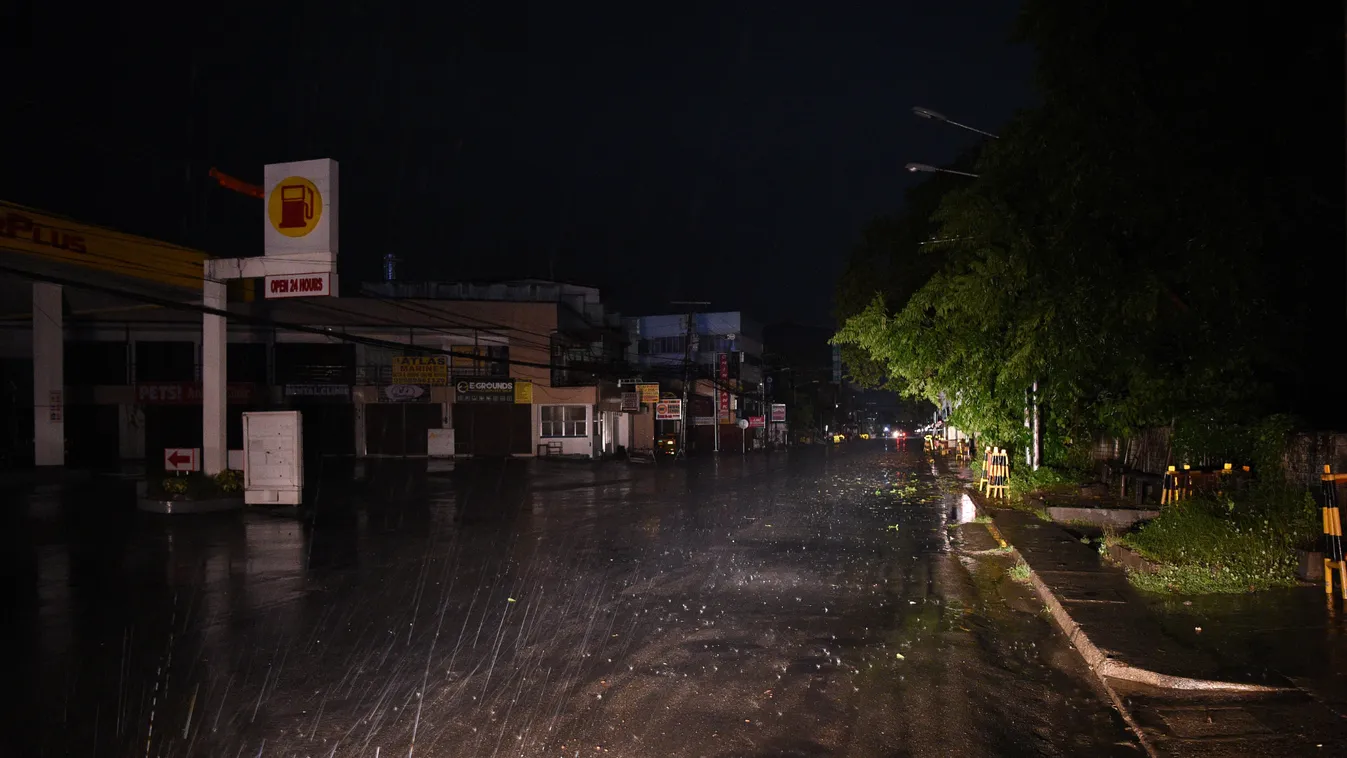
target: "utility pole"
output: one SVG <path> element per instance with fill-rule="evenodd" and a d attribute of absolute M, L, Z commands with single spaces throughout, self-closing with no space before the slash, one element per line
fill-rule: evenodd
<path fill-rule="evenodd" d="M 1032 437 L 1031 414 L 1032 413 L 1030 391 L 1027 387 L 1025 391 L 1024 416 L 1023 423 L 1027 433 Z M 1030 442 L 1025 449 L 1026 466 L 1033 467 L 1033 446 L 1032 438 Z"/>
<path fill-rule="evenodd" d="M 1034 381 L 1032 389 L 1033 393 L 1032 445 L 1032 469 L 1036 471 L 1040 467 L 1041 459 L 1040 408 L 1038 394 L 1038 382 Z"/>
<path fill-rule="evenodd" d="M 680 439 L 678 457 L 686 457 L 687 433 L 689 414 L 690 380 L 692 373 L 694 354 L 691 347 L 695 333 L 695 314 L 697 306 L 707 306 L 711 304 L 707 301 L 672 301 L 673 305 L 689 306 L 687 317 L 687 325 L 685 339 L 685 351 L 682 407 L 682 417 L 680 423 Z"/>

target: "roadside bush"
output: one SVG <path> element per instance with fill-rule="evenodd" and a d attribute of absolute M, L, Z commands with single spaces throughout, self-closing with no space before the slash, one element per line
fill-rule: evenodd
<path fill-rule="evenodd" d="M 1281 486 L 1266 485 L 1256 488 L 1238 502 L 1231 499 L 1194 499 L 1164 508 L 1159 517 L 1119 539 L 1124 544 L 1161 567 L 1159 573 L 1130 573 L 1133 584 L 1144 590 L 1185 594 L 1231 593 L 1295 585 L 1296 550 L 1314 540 L 1320 528 L 1316 505 L 1310 493 Z"/>
<path fill-rule="evenodd" d="M 226 495 L 235 495 L 242 491 L 242 472 L 226 470 L 212 478 L 200 473 L 192 473 L 184 475 L 170 475 L 158 480 L 153 479 L 148 483 L 147 495 L 155 499 L 172 500 L 192 500 L 216 498 Z"/>
<path fill-rule="evenodd" d="M 1012 496 L 1021 497 L 1036 492 L 1066 486 L 1076 486 L 1088 482 L 1090 477 L 1088 473 L 1082 470 L 1044 466 L 1035 471 L 1024 465 L 1012 466 L 1009 479 L 1009 488 Z"/>

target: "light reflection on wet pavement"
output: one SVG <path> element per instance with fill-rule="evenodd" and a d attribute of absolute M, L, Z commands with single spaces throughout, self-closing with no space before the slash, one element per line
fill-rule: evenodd
<path fill-rule="evenodd" d="M 1000 565 L 957 554 L 962 538 L 945 527 L 958 508 L 917 452 L 896 453 L 860 445 L 844 450 L 808 450 L 653 467 L 516 461 L 460 463 L 452 473 L 427 473 L 424 461 L 369 462 L 361 476 L 335 465 L 325 471 L 310 521 L 264 512 L 169 517 L 135 513 L 128 492 L 108 483 L 7 493 L 6 556 L 18 634 L 19 693 L 32 693 L 12 715 L 27 727 L 9 731 L 18 755 L 371 756 L 597 755 L 647 756 L 1138 755 L 1118 719 L 1089 686 L 1080 662 Z"/>

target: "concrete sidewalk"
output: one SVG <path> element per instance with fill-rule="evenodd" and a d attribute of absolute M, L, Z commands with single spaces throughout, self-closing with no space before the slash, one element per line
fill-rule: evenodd
<path fill-rule="evenodd" d="M 1152 755 L 1347 755 L 1347 626 L 1340 600 L 1327 610 L 1321 589 L 1191 599 L 1142 593 L 1131 586 L 1122 570 L 1104 562 L 1094 546 L 1084 543 L 1064 528 L 1023 511 L 987 509 L 975 492 L 971 497 L 993 519 L 989 526 L 1031 567 L 1031 581 L 1054 620 L 1093 669 Z"/>
<path fill-rule="evenodd" d="M 1101 657 L 1089 662 L 1107 677 L 1174 689 L 1252 691 L 1292 688 L 1293 682 L 1269 669 L 1221 660 L 1196 645 L 1183 644 L 1169 634 L 1140 592 L 1131 586 L 1122 570 L 1103 562 L 1095 549 L 1061 527 L 1021 511 L 1003 510 L 991 512 L 994 524 L 1008 543 L 1015 548 L 1086 639 L 1077 644 L 1096 647 Z"/>

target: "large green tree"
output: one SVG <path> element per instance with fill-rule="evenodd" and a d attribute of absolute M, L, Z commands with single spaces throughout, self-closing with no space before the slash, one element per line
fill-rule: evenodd
<path fill-rule="evenodd" d="M 1294 384 L 1309 356 L 1303 336 L 1316 316 L 1297 296 L 1322 292 L 1311 278 L 1327 264 L 1289 270 L 1308 239 L 1298 227 L 1322 222 L 1324 185 L 1289 168 L 1283 156 L 1291 145 L 1249 106 L 1250 98 L 1272 98 L 1294 68 L 1285 60 L 1267 61 L 1269 48 L 1300 61 L 1318 52 L 1312 45 L 1295 45 L 1286 27 L 1213 13 L 1205 2 L 1175 2 L 1158 9 L 1114 0 L 1077 4 L 1029 0 L 1021 17 L 1020 34 L 1038 50 L 1041 105 L 1018 115 L 984 151 L 977 164 L 978 179 L 945 194 L 934 217 L 947 244 L 935 273 L 910 296 L 879 296 L 847 319 L 836 340 L 862 352 L 911 395 L 934 400 L 942 392 L 957 399 L 956 424 L 1009 442 L 1022 434 L 1024 392 L 1036 380 L 1058 443 L 1099 430 L 1123 432 L 1185 416 L 1248 418 L 1278 405 L 1273 389 Z M 1341 288 L 1339 252 L 1332 279 Z"/>

